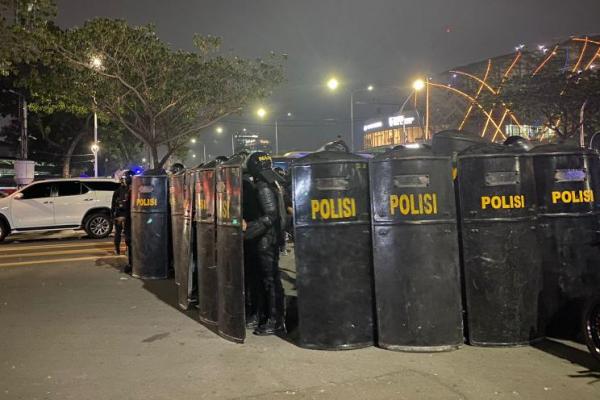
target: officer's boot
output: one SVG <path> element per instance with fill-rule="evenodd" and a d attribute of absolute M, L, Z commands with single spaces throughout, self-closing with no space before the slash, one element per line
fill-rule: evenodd
<path fill-rule="evenodd" d="M 253 333 L 260 336 L 283 334 L 285 333 L 284 315 L 284 298 L 283 289 L 277 273 L 272 282 L 268 285 L 267 294 L 269 316 L 265 323 L 260 324 Z"/>

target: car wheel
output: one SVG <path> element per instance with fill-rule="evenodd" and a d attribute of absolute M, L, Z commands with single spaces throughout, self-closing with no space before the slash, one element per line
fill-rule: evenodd
<path fill-rule="evenodd" d="M 0 242 L 2 242 L 6 237 L 9 233 L 9 229 L 7 225 L 4 221 L 0 220 Z"/>
<path fill-rule="evenodd" d="M 106 238 L 111 233 L 113 226 L 112 221 L 108 214 L 102 213 L 94 213 L 87 217 L 86 221 L 84 225 L 84 229 L 89 237 L 96 239 Z"/>
<path fill-rule="evenodd" d="M 584 310 L 583 327 L 586 344 L 590 352 L 596 359 L 600 360 L 600 297 L 597 297 L 588 303 Z"/>

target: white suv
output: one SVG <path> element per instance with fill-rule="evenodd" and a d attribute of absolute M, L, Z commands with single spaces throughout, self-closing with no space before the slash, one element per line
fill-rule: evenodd
<path fill-rule="evenodd" d="M 111 204 L 113 194 L 119 184 L 116 180 L 104 179 L 85 179 L 60 179 L 35 182 L 4 198 L 0 198 L 0 242 L 10 233 L 72 229 L 84 229 L 91 238 L 105 238 L 112 232 Z"/>

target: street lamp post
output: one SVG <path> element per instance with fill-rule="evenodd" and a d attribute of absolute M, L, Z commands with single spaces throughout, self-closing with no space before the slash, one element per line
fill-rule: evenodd
<path fill-rule="evenodd" d="M 279 149 L 278 128 L 278 119 L 280 118 L 275 118 L 274 122 L 275 134 L 275 155 L 279 154 Z M 257 110 L 256 114 L 260 119 L 264 119 L 267 115 L 267 111 L 263 108 L 262 107 Z M 293 113 L 289 112 L 288 111 L 287 116 L 287 117 L 291 117 Z"/>
<path fill-rule="evenodd" d="M 95 109 L 94 111 L 93 117 L 94 121 L 94 146 L 95 151 L 93 151 L 94 155 L 94 177 L 97 178 L 98 176 L 98 152 L 99 148 L 98 143 L 98 129 L 97 114 Z"/>
<path fill-rule="evenodd" d="M 360 89 L 350 90 L 350 131 L 351 151 L 354 152 L 355 148 L 355 142 L 354 121 L 354 95 L 360 93 L 367 91 L 370 92 L 374 89 L 373 85 L 369 85 L 366 89 Z M 335 78 L 330 78 L 327 82 L 327 86 L 330 91 L 335 91 L 339 86 L 339 81 Z"/>

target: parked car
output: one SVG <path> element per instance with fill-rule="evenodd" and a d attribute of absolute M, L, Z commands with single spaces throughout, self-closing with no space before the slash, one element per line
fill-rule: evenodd
<path fill-rule="evenodd" d="M 119 184 L 116 180 L 104 179 L 54 179 L 35 182 L 15 192 L 4 198 L 0 198 L 0 242 L 11 233 L 75 229 L 83 229 L 91 238 L 105 238 L 112 232 L 113 225 L 110 213 L 112 197 Z"/>

